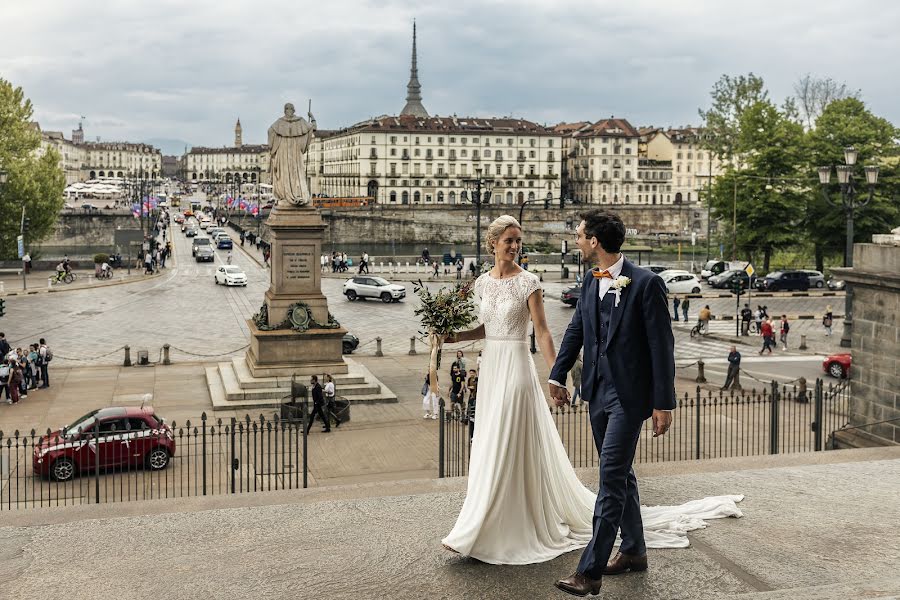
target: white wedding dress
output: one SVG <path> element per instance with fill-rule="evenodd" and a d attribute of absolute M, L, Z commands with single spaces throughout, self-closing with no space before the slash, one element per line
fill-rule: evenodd
<path fill-rule="evenodd" d="M 475 290 L 481 298 L 480 317 L 486 331 L 480 371 L 474 434 L 470 457 L 467 494 L 454 528 L 442 542 L 459 553 L 492 564 L 529 564 L 550 560 L 562 554 L 586 546 L 592 535 L 592 521 L 597 494 L 584 486 L 575 474 L 552 419 L 525 336 L 530 318 L 526 299 L 541 287 L 538 277 L 524 270 L 514 277 L 498 280 L 485 273 L 476 281 Z M 687 531 L 705 526 L 703 519 L 742 515 L 736 504 L 743 496 L 720 496 L 692 502 L 676 507 L 641 507 L 647 548 L 688 547 Z"/>

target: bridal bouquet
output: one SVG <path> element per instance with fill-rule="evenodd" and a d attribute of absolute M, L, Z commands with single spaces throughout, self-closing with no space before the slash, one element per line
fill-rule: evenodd
<path fill-rule="evenodd" d="M 431 348 L 430 356 L 429 377 L 432 392 L 439 392 L 437 372 L 441 347 L 444 341 L 448 336 L 465 328 L 476 320 L 473 292 L 474 281 L 459 283 L 452 289 L 442 288 L 433 294 L 420 280 L 413 285 L 421 304 L 413 313 L 420 317 L 422 326 L 427 334 Z"/>

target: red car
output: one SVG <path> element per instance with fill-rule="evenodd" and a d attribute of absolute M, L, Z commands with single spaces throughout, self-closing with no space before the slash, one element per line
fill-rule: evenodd
<path fill-rule="evenodd" d="M 57 481 L 67 481 L 75 477 L 79 472 L 97 468 L 103 469 L 142 466 L 151 471 L 164 469 L 175 452 L 175 443 L 172 431 L 163 418 L 156 416 L 153 407 L 110 407 L 95 410 L 85 415 L 68 426 L 41 437 L 34 449 L 33 466 L 35 474 L 47 476 Z"/>
<path fill-rule="evenodd" d="M 826 357 L 823 362 L 823 371 L 832 376 L 839 379 L 849 377 L 851 366 L 851 356 L 848 352 L 841 354 L 837 354 Z"/>

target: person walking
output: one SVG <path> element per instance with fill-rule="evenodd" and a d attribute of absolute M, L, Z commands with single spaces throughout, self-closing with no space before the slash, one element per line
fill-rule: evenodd
<path fill-rule="evenodd" d="M 423 408 L 424 412 L 423 419 L 438 419 L 439 398 L 437 392 L 432 391 L 430 383 L 430 375 L 426 373 L 425 381 L 422 389 L 423 399 Z"/>
<path fill-rule="evenodd" d="M 767 350 L 772 355 L 772 347 L 774 344 L 774 330 L 770 319 L 767 319 L 762 322 L 761 329 L 761 334 L 763 338 L 763 345 L 759 353 L 761 355 Z"/>
<path fill-rule="evenodd" d="M 703 309 L 701 309 L 698 316 L 700 328 L 700 333 L 706 336 L 709 332 L 709 323 L 712 317 L 712 314 L 709 305 L 705 305 Z"/>
<path fill-rule="evenodd" d="M 233 256 L 231 250 L 229 250 L 226 256 L 226 264 L 231 265 Z"/>
<path fill-rule="evenodd" d="M 749 308 L 749 304 L 745 304 L 740 314 L 741 318 L 741 336 L 749 336 L 750 322 L 753 316 L 751 309 Z"/>
<path fill-rule="evenodd" d="M 753 316 L 756 328 L 755 332 L 760 335 L 762 334 L 763 312 L 762 306 L 758 305 L 758 307 Z"/>
<path fill-rule="evenodd" d="M 325 401 L 322 387 L 316 375 L 310 376 L 310 385 L 312 389 L 313 404 L 313 408 L 310 414 L 306 432 L 308 434 L 317 415 L 321 419 L 324 424 L 323 432 L 331 432 L 329 420 L 325 412 Z"/>
<path fill-rule="evenodd" d="M 690 298 L 685 297 L 681 304 L 681 306 L 683 317 L 683 319 L 686 323 L 688 320 L 688 314 L 690 303 Z"/>
<path fill-rule="evenodd" d="M 333 418 L 335 422 L 335 427 L 339 427 L 342 422 L 338 417 L 336 411 L 336 391 L 334 382 L 331 374 L 327 374 L 323 377 L 325 378 L 325 385 L 323 389 L 323 393 L 325 401 L 325 413 L 328 418 Z"/>
<path fill-rule="evenodd" d="M 367 252 L 364 252 L 362 256 L 361 264 L 361 268 L 364 268 L 365 272 L 365 274 L 369 274 L 369 266 L 370 258 Z"/>
<path fill-rule="evenodd" d="M 464 394 L 465 372 L 460 370 L 458 366 L 454 365 L 451 372 L 450 379 L 450 384 L 448 390 L 451 402 L 451 410 L 456 411 L 458 408 L 460 415 L 460 419 L 464 418 L 463 412 L 464 404 Z"/>
<path fill-rule="evenodd" d="M 681 302 L 677 295 L 674 295 L 673 299 L 673 303 L 674 321 L 679 322 L 679 307 Z"/>
<path fill-rule="evenodd" d="M 468 400 L 466 407 L 466 418 L 469 428 L 470 443 L 473 440 L 477 397 L 478 379 L 477 372 L 473 369 L 471 369 L 467 380 Z"/>
<path fill-rule="evenodd" d="M 39 387 L 39 389 L 45 389 L 49 387 L 49 363 L 52 359 L 53 355 L 44 338 L 40 338 L 38 350 L 38 360 L 42 383 Z"/>
<path fill-rule="evenodd" d="M 571 373 L 573 387 L 573 391 L 571 400 L 571 404 L 573 407 L 577 405 L 580 399 L 584 404 L 584 400 L 581 394 L 583 363 L 582 358 L 579 356 L 572 368 Z"/>
<path fill-rule="evenodd" d="M 457 281 L 461 281 L 462 279 L 463 265 L 463 260 L 464 259 L 460 258 L 456 261 L 456 277 Z"/>
<path fill-rule="evenodd" d="M 832 336 L 833 316 L 833 311 L 831 305 L 826 306 L 826 311 L 823 317 L 822 324 L 825 329 L 825 336 Z"/>
<path fill-rule="evenodd" d="M 788 350 L 787 344 L 788 340 L 788 336 L 790 329 L 790 324 L 786 315 L 784 313 L 781 317 L 780 328 L 780 341 L 783 347 L 784 352 Z"/>
<path fill-rule="evenodd" d="M 11 351 L 11 347 L 5 337 L 5 333 L 0 332 L 0 358 L 6 357 L 9 353 Z"/>
<path fill-rule="evenodd" d="M 462 350 L 458 350 L 454 361 L 451 366 L 451 368 L 454 366 L 458 367 L 461 373 L 465 374 L 467 371 L 467 367 L 465 358 Z"/>
<path fill-rule="evenodd" d="M 433 274 L 432 274 L 434 278 L 438 278 L 439 276 L 439 264 L 437 260 L 432 261 L 433 270 Z"/>
<path fill-rule="evenodd" d="M 735 382 L 735 380 L 740 369 L 741 355 L 737 350 L 735 345 L 731 345 L 729 354 L 727 358 L 728 362 L 728 367 L 726 379 L 724 384 L 720 389 L 724 391 L 730 388 Z"/>
<path fill-rule="evenodd" d="M 10 371 L 9 391 L 11 395 L 11 404 L 17 404 L 23 396 L 21 390 L 23 383 L 23 373 L 17 361 L 10 361 L 9 367 Z"/>
<path fill-rule="evenodd" d="M 7 400 L 7 404 L 12 404 L 12 393 L 11 389 L 12 369 L 9 362 L 4 355 L 3 359 L 0 362 L 0 394 L 5 394 Z"/>

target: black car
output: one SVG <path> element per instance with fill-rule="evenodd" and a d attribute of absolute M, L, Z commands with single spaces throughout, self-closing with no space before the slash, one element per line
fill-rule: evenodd
<path fill-rule="evenodd" d="M 721 289 L 731 289 L 733 286 L 733 282 L 736 278 L 741 280 L 742 288 L 746 290 L 750 286 L 757 285 L 757 279 L 755 276 L 751 277 L 743 270 L 739 269 L 732 269 L 708 278 L 708 282 L 711 287 Z"/>
<path fill-rule="evenodd" d="M 358 347 L 359 343 L 359 338 L 352 334 L 348 332 L 343 336 L 342 341 L 342 354 L 350 354 Z"/>
<path fill-rule="evenodd" d="M 210 245 L 204 245 L 197 247 L 195 252 L 195 256 L 196 262 L 213 262 L 215 259 L 215 253 Z"/>
<path fill-rule="evenodd" d="M 580 299 L 582 284 L 577 284 L 568 288 L 562 292 L 560 299 L 563 303 L 569 306 L 575 307 Z"/>
<path fill-rule="evenodd" d="M 767 291 L 807 291 L 810 286 L 809 274 L 804 271 L 777 271 L 768 274 L 762 279 L 757 282 L 757 289 Z"/>

